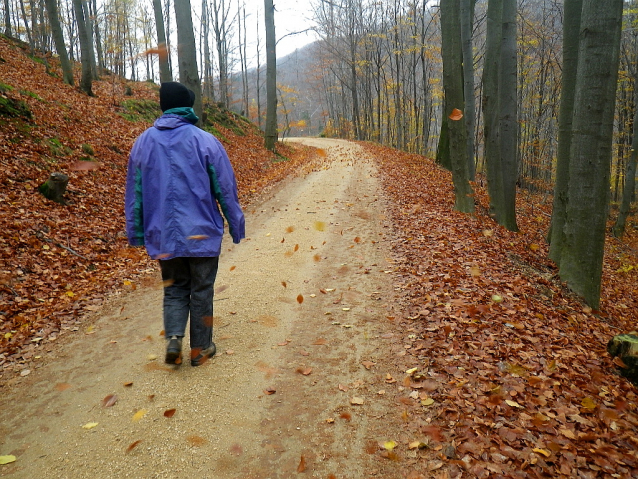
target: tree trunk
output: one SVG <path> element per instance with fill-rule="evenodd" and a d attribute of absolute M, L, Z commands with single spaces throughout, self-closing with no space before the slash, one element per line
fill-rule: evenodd
<path fill-rule="evenodd" d="M 4 32 L 5 36 L 10 37 L 12 36 L 11 13 L 10 6 L 10 1 L 8 0 L 4 0 L 4 11 L 5 9 L 4 16 L 5 30 Z"/>
<path fill-rule="evenodd" d="M 153 0 L 153 6 L 156 25 L 158 45 L 159 55 L 159 66 L 160 82 L 163 83 L 172 81 L 172 76 L 169 65 L 165 30 L 162 9 L 161 0 Z"/>
<path fill-rule="evenodd" d="M 180 82 L 195 93 L 195 103 L 193 107 L 197 116 L 202 119 L 202 107 L 201 86 L 197 67 L 196 44 L 193 29 L 190 0 L 175 0 L 174 5 L 175 6 L 178 46 L 178 58 Z"/>
<path fill-rule="evenodd" d="M 559 273 L 562 279 L 593 308 L 599 308 L 602 267 L 609 199 L 609 184 L 615 98 L 618 74 L 620 37 L 622 21 L 623 0 L 584 0 L 583 4 L 575 98 L 573 116 L 569 171 L 568 200 L 565 224 L 565 243 L 561 256 Z"/>
<path fill-rule="evenodd" d="M 92 0 L 92 14 L 94 18 L 93 24 L 94 28 L 95 41 L 97 56 L 97 70 L 98 76 L 102 73 L 105 67 L 104 57 L 102 45 L 102 41 L 100 33 L 99 22 L 97 21 L 98 15 L 97 3 L 96 0 Z"/>
<path fill-rule="evenodd" d="M 503 209 L 504 201 L 503 194 L 500 135 L 498 107 L 499 90 L 498 86 L 501 56 L 500 54 L 502 37 L 502 0 L 489 0 L 487 14 L 486 50 L 483 71 L 483 99 L 482 104 L 484 120 L 485 159 L 487 175 L 487 183 L 490 202 L 490 213 L 494 215 Z"/>
<path fill-rule="evenodd" d="M 53 38 L 60 61 L 63 74 L 63 81 L 70 85 L 74 85 L 73 69 L 69 60 L 65 44 L 63 32 L 60 24 L 57 6 L 57 0 L 45 0 L 45 4 L 52 33 Z"/>
<path fill-rule="evenodd" d="M 80 46 L 82 73 L 80 84 L 80 88 L 89 96 L 94 96 L 92 89 L 92 77 L 90 53 L 90 48 L 93 48 L 90 44 L 87 29 L 87 25 L 84 17 L 83 0 L 73 0 L 73 5 L 77 22 Z"/>
<path fill-rule="evenodd" d="M 615 336 L 608 342 L 607 349 L 610 356 L 620 358 L 625 367 L 621 368 L 621 373 L 635 384 L 638 384 L 638 335 L 631 333 L 629 334 L 623 334 Z"/>
<path fill-rule="evenodd" d="M 266 59 L 267 63 L 266 82 L 266 101 L 267 105 L 265 135 L 265 146 L 268 150 L 275 151 L 275 145 L 277 141 L 277 107 L 276 84 L 276 44 L 273 0 L 264 0 L 265 12 L 266 42 Z"/>
<path fill-rule="evenodd" d="M 462 58 L 462 49 L 460 33 L 460 0 L 441 0 L 440 6 L 441 18 L 443 73 L 443 83 L 445 95 L 445 114 L 449 135 L 449 148 L 455 194 L 455 209 L 462 212 L 469 213 L 474 212 L 474 201 L 472 189 L 469 183 L 467 156 L 467 130 L 462 113 L 464 109 Z"/>
<path fill-rule="evenodd" d="M 476 120 L 476 105 L 474 87 L 474 65 L 472 33 L 475 0 L 461 0 L 461 33 L 463 57 L 464 96 L 465 102 L 465 120 L 467 128 L 467 146 L 468 172 L 470 181 L 474 181 L 475 177 L 475 150 L 474 139 Z"/>
<path fill-rule="evenodd" d="M 565 241 L 564 228 L 567 205 L 567 193 L 569 181 L 569 172 L 570 152 L 572 136 L 572 126 L 579 52 L 579 38 L 583 0 L 565 0 L 564 7 L 563 40 L 563 56 L 562 81 L 558 127 L 557 163 L 554 190 L 553 208 L 550 231 L 548 236 L 550 244 L 549 256 L 555 263 L 560 264 L 561 252 Z"/>
<path fill-rule="evenodd" d="M 511 231 L 518 231 L 516 219 L 516 187 L 518 176 L 518 133 L 517 110 L 517 85 L 516 12 L 517 4 L 516 0 L 503 0 L 502 21 L 502 34 L 499 83 L 500 138 L 501 148 L 501 163 L 503 198 L 503 210 L 497 214 L 497 219 L 500 224 Z"/>
<path fill-rule="evenodd" d="M 67 204 L 64 198 L 69 178 L 64 174 L 56 172 L 57 173 L 52 173 L 45 183 L 39 186 L 40 193 L 48 199 L 63 205 Z"/>

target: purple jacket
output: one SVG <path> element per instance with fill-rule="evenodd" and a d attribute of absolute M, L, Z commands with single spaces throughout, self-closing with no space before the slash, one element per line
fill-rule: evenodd
<path fill-rule="evenodd" d="M 136 140 L 129 157 L 127 176 L 125 204 L 126 226 L 129 243 L 134 246 L 145 245 L 149 255 L 154 259 L 169 259 L 175 257 L 219 257 L 224 229 L 224 224 L 219 205 L 228 223 L 233 242 L 238 244 L 245 235 L 245 219 L 239 203 L 235 176 L 226 152 L 218 140 L 212 135 L 195 126 L 181 116 L 170 114 L 161 117 Z"/>

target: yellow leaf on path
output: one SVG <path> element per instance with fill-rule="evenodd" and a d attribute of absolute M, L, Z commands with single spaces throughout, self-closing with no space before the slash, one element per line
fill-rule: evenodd
<path fill-rule="evenodd" d="M 314 226 L 317 231 L 325 231 L 325 227 L 326 225 L 324 222 L 320 221 L 316 221 L 314 225 Z"/>
<path fill-rule="evenodd" d="M 82 428 L 87 429 L 91 429 L 97 426 L 99 424 L 96 422 L 91 422 L 82 426 Z"/>
<path fill-rule="evenodd" d="M 8 332 L 6 334 L 5 332 L 4 338 L 6 339 L 10 339 L 12 337 L 12 333 Z"/>
<path fill-rule="evenodd" d="M 158 356 L 154 354 L 149 354 L 147 357 L 148 360 L 151 361 L 156 360 Z"/>
<path fill-rule="evenodd" d="M 534 448 L 533 451 L 534 452 L 544 455 L 546 457 L 550 457 L 551 453 L 551 452 L 544 449 L 536 448 Z"/>
<path fill-rule="evenodd" d="M 503 300 L 502 296 L 495 294 L 491 296 L 492 301 L 499 303 L 503 301 Z"/>
<path fill-rule="evenodd" d="M 576 439 L 574 432 L 566 428 L 561 428 L 563 429 L 559 429 L 559 432 L 566 437 L 570 439 Z"/>
<path fill-rule="evenodd" d="M 424 406 L 429 406 L 435 403 L 434 399 L 430 398 L 428 398 L 420 402 Z"/>
<path fill-rule="evenodd" d="M 6 455 L 4 456 L 0 456 L 0 465 L 3 465 L 11 463 L 16 461 L 16 456 L 10 455 Z"/>
<path fill-rule="evenodd" d="M 413 368 L 412 368 L 405 371 L 406 374 L 411 375 L 415 373 L 418 369 L 417 367 Z"/>
<path fill-rule="evenodd" d="M 147 410 L 143 409 L 139 409 L 135 414 L 132 419 L 133 422 L 137 422 L 143 418 L 147 413 Z"/>
<path fill-rule="evenodd" d="M 70 297 L 76 296 L 74 295 L 76 294 L 71 291 L 67 291 L 65 294 Z"/>
<path fill-rule="evenodd" d="M 590 397 L 585 397 L 581 402 L 582 406 L 587 409 L 594 409 L 596 408 L 596 404 L 594 400 Z"/>
<path fill-rule="evenodd" d="M 510 400 L 507 400 L 505 401 L 509 406 L 519 408 L 524 408 L 520 404 L 514 401 Z"/>
<path fill-rule="evenodd" d="M 387 450 L 392 451 L 397 445 L 398 444 L 394 441 L 386 441 L 388 442 L 384 442 L 383 447 Z"/>

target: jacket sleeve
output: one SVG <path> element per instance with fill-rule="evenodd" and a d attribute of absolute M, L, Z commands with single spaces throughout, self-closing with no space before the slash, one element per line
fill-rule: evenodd
<path fill-rule="evenodd" d="M 142 246 L 145 244 L 144 239 L 144 226 L 142 188 L 142 172 L 136 159 L 137 143 L 133 148 L 129 157 L 126 182 L 125 203 L 126 230 L 129 244 L 133 246 Z"/>
<path fill-rule="evenodd" d="M 236 180 L 233 169 L 226 152 L 221 144 L 214 138 L 210 158 L 210 162 L 207 166 L 209 176 L 211 184 L 211 190 L 215 199 L 220 205 L 222 212 L 228 223 L 231 236 L 234 244 L 239 244 L 241 239 L 245 238 L 245 218 L 238 199 L 238 194 Z"/>

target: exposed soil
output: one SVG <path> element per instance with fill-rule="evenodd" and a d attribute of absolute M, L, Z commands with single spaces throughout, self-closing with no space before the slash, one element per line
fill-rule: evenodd
<path fill-rule="evenodd" d="M 344 141 L 312 139 L 303 142 L 326 150 L 325 162 L 310 173 L 289 180 L 247 209 L 247 239 L 237 246 L 226 238 L 216 285 L 214 335 L 219 354 L 202 367 L 193 368 L 187 363 L 175 368 L 163 364 L 165 342 L 162 336 L 160 277 L 122 299 L 107 304 L 95 320 L 82 323 L 72 338 L 58 340 L 29 375 L 0 390 L 0 454 L 15 454 L 17 461 L 0 469 L 2 476 L 26 478 L 178 478 L 286 478 L 302 473 L 309 477 L 395 477 L 395 463 L 379 454 L 379 443 L 393 438 L 385 435 L 400 426 L 401 415 L 392 413 L 403 376 L 387 353 L 394 337 L 391 313 L 393 294 L 384 201 L 373 162 L 368 160 L 360 147 Z M 105 408 L 102 401 L 109 395 L 118 396 L 114 405 Z M 90 423 L 98 423 L 91 429 L 82 428 Z"/>

